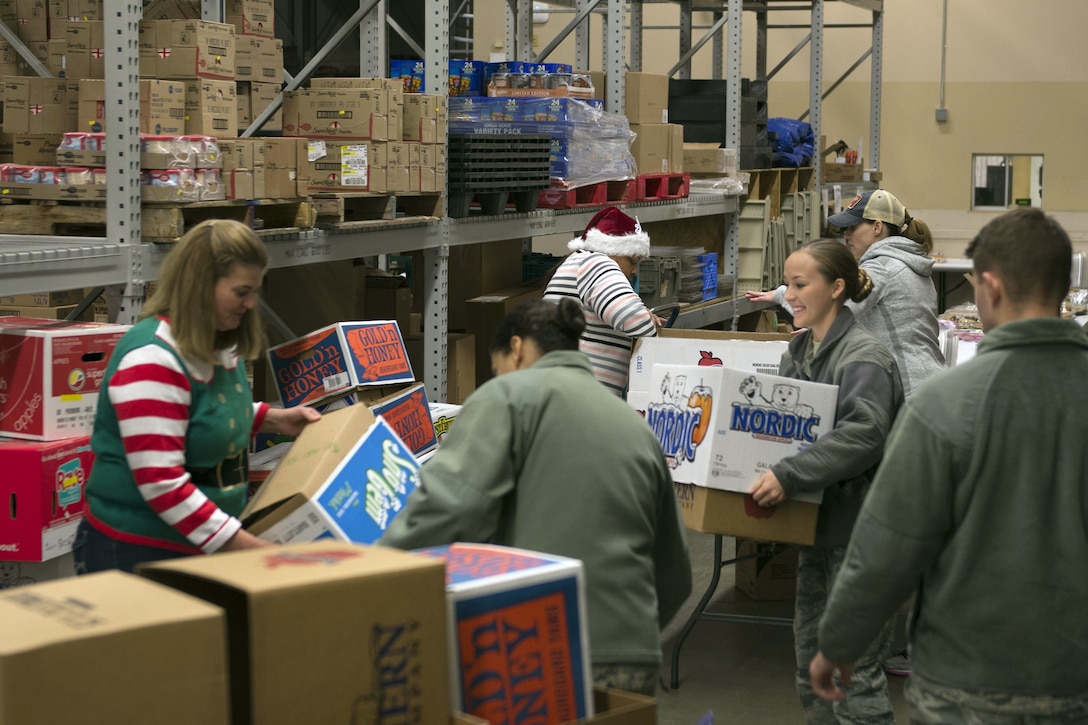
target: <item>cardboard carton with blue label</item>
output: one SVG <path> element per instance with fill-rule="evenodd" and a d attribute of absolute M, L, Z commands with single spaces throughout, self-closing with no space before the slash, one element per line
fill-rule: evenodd
<path fill-rule="evenodd" d="M 310 541 L 326 538 L 365 544 L 375 542 L 403 507 L 408 496 L 419 484 L 419 466 L 411 451 L 384 419 L 378 418 L 364 405 L 355 405 L 323 415 L 321 421 L 308 425 L 251 500 L 241 515 L 249 530 L 263 539 L 283 544 Z"/>
<path fill-rule="evenodd" d="M 580 560 L 501 546 L 456 543 L 448 546 L 418 550 L 414 553 L 441 558 L 446 561 L 446 591 L 450 645 L 451 709 L 483 718 L 494 725 L 530 722 L 551 725 L 590 718 L 594 715 L 586 613 L 584 571 Z"/>
<path fill-rule="evenodd" d="M 357 387 L 415 382 L 399 326 L 394 320 L 376 321 L 340 322 L 314 331 L 304 336 L 270 348 L 268 353 L 270 366 L 284 407 L 314 403 L 337 396 Z"/>

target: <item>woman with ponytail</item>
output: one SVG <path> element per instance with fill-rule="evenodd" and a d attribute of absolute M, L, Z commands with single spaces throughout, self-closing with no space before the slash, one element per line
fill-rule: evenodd
<path fill-rule="evenodd" d="M 895 357 L 900 370 L 904 392 L 907 397 L 926 378 L 946 367 L 938 342 L 937 295 L 932 278 L 934 260 L 928 256 L 933 246 L 930 230 L 924 222 L 912 218 L 896 197 L 879 188 L 857 196 L 845 210 L 828 218 L 828 223 L 842 229 L 845 243 L 873 282 L 873 293 L 863 301 L 847 303 L 859 325 L 887 346 Z M 781 287 L 773 292 L 750 292 L 747 297 L 761 301 L 773 301 L 782 305 L 785 289 Z"/>
<path fill-rule="evenodd" d="M 581 559 L 584 563 L 593 684 L 654 695 L 661 658 L 660 631 L 676 613 L 691 591 L 691 570 L 676 497 L 660 444 L 641 416 L 596 380 L 590 360 L 578 347 L 587 322 L 578 301 L 564 297 L 557 302 L 538 300 L 519 306 L 500 321 L 490 348 L 494 377 L 469 397 L 437 452 L 421 469 L 421 482 L 381 539 L 380 544 L 407 549 L 461 542 L 488 542 Z"/>
<path fill-rule="evenodd" d="M 759 506 L 774 507 L 799 492 L 822 492 L 815 544 L 800 550 L 794 625 L 796 664 L 796 685 L 808 723 L 847 722 L 894 723 L 894 716 L 882 663 L 893 634 L 892 621 L 886 623 L 880 635 L 854 667 L 846 699 L 832 704 L 813 694 L 808 666 L 818 650 L 818 625 L 843 558 L 859 509 L 883 454 L 885 442 L 903 397 L 897 363 L 888 349 L 858 324 L 846 302 L 862 303 L 873 291 L 873 281 L 844 245 L 831 239 L 807 243 L 788 257 L 785 264 L 786 300 L 793 310 L 795 323 L 806 330 L 794 336 L 780 364 L 780 376 L 839 386 L 835 427 L 801 453 L 785 458 L 763 474 L 749 492 Z"/>

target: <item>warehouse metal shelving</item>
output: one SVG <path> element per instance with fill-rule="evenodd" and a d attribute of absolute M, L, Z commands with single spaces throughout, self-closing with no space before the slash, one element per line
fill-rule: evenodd
<path fill-rule="evenodd" d="M 107 107 L 112 113 L 107 175 L 111 190 L 107 205 L 107 230 L 105 238 L 0 236 L 0 288 L 7 294 L 20 294 L 72 286 L 125 285 L 122 320 L 132 320 L 143 296 L 144 282 L 157 278 L 158 266 L 170 247 L 141 241 L 138 172 L 138 105 L 133 95 L 139 75 L 137 30 L 143 4 L 138 0 L 108 3 L 105 26 Z M 272 267 L 292 266 L 424 249 L 426 273 L 433 283 L 425 292 L 425 381 L 433 400 L 445 398 L 448 246 L 581 231 L 596 210 L 554 211 L 542 210 L 526 214 L 430 221 L 363 232 L 302 231 L 266 236 Z M 588 15 L 602 5 L 605 9 L 605 69 L 611 75 L 606 102 L 609 111 L 623 111 L 623 77 L 626 66 L 625 17 L 629 7 L 637 32 L 632 32 L 634 57 L 641 58 L 641 1 L 633 0 L 570 0 L 579 12 L 563 34 L 578 32 L 578 62 L 588 66 Z M 713 194 L 697 194 L 685 199 L 624 205 L 646 223 L 723 214 L 727 219 L 723 263 L 725 273 L 735 275 L 737 258 L 736 217 L 738 198 Z M 426 0 L 428 36 L 424 40 L 429 86 L 444 94 L 449 25 L 449 0 Z M 364 38 L 360 67 L 378 75 L 385 67 L 384 44 L 377 40 L 386 25 L 385 0 L 362 0 L 355 17 Z M 739 145 L 740 40 L 741 11 L 753 9 L 752 3 L 717 3 L 728 35 L 728 68 L 731 116 L 738 122 L 729 125 Z M 507 47 L 516 49 L 515 59 L 542 60 L 562 38 L 557 38 L 537 57 L 532 56 L 531 0 L 507 0 Z M 823 0 L 797 3 L 813 11 L 812 49 L 815 57 L 821 45 Z M 693 320 L 728 320 L 747 307 L 724 302 L 718 311 L 689 316 Z M 204 0 L 203 18 L 222 20 L 221 0 Z M 871 9 L 877 19 L 881 10 L 881 0 L 840 0 Z M 820 85 L 814 82 L 812 118 L 818 119 Z M 679 0 L 689 24 L 686 37 L 690 40 L 691 0 Z M 288 88 L 300 86 L 309 73 L 287 78 Z M 874 42 L 874 79 L 880 54 Z M 879 148 L 873 135 L 874 159 Z M 321 61 L 316 56 L 307 68 Z M 764 7 L 774 0 L 754 5 Z"/>

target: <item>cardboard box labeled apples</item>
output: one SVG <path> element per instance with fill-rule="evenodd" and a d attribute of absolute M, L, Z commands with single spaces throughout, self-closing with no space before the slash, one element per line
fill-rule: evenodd
<path fill-rule="evenodd" d="M 0 561 L 42 561 L 58 557 L 70 551 L 85 506 L 85 487 L 94 459 L 88 435 L 54 441 L 29 441 L 0 437 L 0 469 L 5 473 L 0 479 L 0 500 L 5 502 L 4 526 L 0 528 Z"/>
<path fill-rule="evenodd" d="M 31 440 L 48 440 L 90 434 L 93 425 L 99 391 L 110 355 L 129 326 L 82 322 L 71 322 L 19 317 L 0 317 L 0 391 L 6 394 L 0 398 L 0 434 Z"/>
<path fill-rule="evenodd" d="M 651 392 L 645 411 L 646 420 L 661 444 L 674 482 L 691 483 L 705 487 L 746 493 L 764 471 L 781 459 L 801 453 L 834 428 L 838 390 L 837 386 L 734 370 L 718 366 L 654 365 L 651 375 Z M 791 498 L 819 503 L 820 494 L 800 493 Z"/>
<path fill-rule="evenodd" d="M 297 725 L 301 723 L 446 723 L 449 711 L 443 569 L 439 561 L 381 547 L 363 547 L 337 542 L 322 542 L 160 562 L 140 568 L 143 576 L 207 600 L 225 609 L 231 650 L 230 669 L 232 721 L 236 725 Z M 136 718 L 120 722 L 153 722 Z"/>
<path fill-rule="evenodd" d="M 629 392 L 653 393 L 650 376 L 654 364 L 664 364 L 724 366 L 735 370 L 772 375 L 777 373 L 782 355 L 787 351 L 790 336 L 785 334 L 728 332 L 699 330 L 661 329 L 657 337 L 637 339 L 633 352 L 630 367 Z"/>
<path fill-rule="evenodd" d="M 593 717 L 592 677 L 589 660 L 584 571 L 579 560 L 508 547 L 456 543 L 449 546 L 423 549 L 415 553 L 445 559 L 448 616 L 451 708 L 481 717 L 492 723 L 531 721 L 552 725 Z"/>
<path fill-rule="evenodd" d="M 394 320 L 378 321 L 341 322 L 321 328 L 304 336 L 268 349 L 269 361 L 284 407 L 312 403 L 335 396 L 360 386 L 415 382 L 399 328 Z"/>
<path fill-rule="evenodd" d="M 308 426 L 292 445 L 288 453 L 250 501 L 241 515 L 250 531 L 264 539 L 282 544 L 328 538 L 359 543 L 372 543 L 379 538 L 395 515 L 401 511 L 408 496 L 419 484 L 419 467 L 411 452 L 384 419 L 376 418 L 365 405 L 353 405 L 324 414 L 321 420 Z"/>
<path fill-rule="evenodd" d="M 227 666 L 226 618 L 221 608 L 142 578 L 115 570 L 26 586 L 0 592 L 0 723 L 133 723 L 226 725 L 231 723 Z M 62 689 L 43 697 L 43 689 L 59 678 L 63 679 Z"/>

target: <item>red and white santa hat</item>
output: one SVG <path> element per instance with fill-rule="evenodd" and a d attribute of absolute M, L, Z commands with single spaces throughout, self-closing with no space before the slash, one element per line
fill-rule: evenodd
<path fill-rule="evenodd" d="M 597 252 L 614 257 L 636 257 L 643 258 L 649 255 L 650 239 L 636 219 L 629 216 L 616 207 L 609 207 L 599 212 L 591 219 L 582 235 L 569 242 L 568 247 L 572 252 L 579 251 Z"/>

